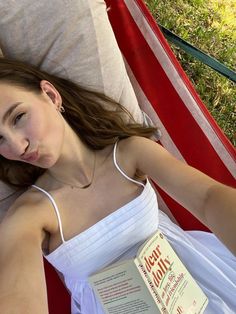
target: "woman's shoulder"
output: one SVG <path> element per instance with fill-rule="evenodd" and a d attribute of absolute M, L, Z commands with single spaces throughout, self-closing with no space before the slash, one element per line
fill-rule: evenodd
<path fill-rule="evenodd" d="M 9 226 L 17 232 L 21 232 L 21 230 L 34 234 L 40 233 L 42 237 L 42 242 L 46 238 L 47 234 L 53 233 L 56 226 L 52 223 L 54 221 L 53 212 L 50 210 L 50 204 L 45 198 L 45 197 L 32 188 L 29 188 L 16 199 L 7 212 L 2 222 L 3 226 L 5 224 Z M 50 215 L 51 211 L 52 213 L 52 219 Z"/>
<path fill-rule="evenodd" d="M 145 173 L 144 173 L 138 169 L 137 163 L 138 157 L 138 153 L 140 149 L 144 149 L 145 143 L 152 140 L 143 137 L 137 136 L 132 136 L 127 138 L 119 140 L 117 144 L 117 148 L 116 157 L 118 160 L 123 169 L 127 169 L 128 173 L 135 173 L 135 178 L 141 178 L 145 179 L 146 177 Z"/>
<path fill-rule="evenodd" d="M 141 150 L 139 149 L 145 149 L 147 143 L 154 143 L 154 141 L 148 138 L 143 137 L 139 136 L 132 136 L 127 138 L 119 140 L 118 145 L 118 150 L 120 154 L 126 154 L 124 155 L 129 156 L 130 159 L 138 157 L 137 156 L 137 152 Z"/>
<path fill-rule="evenodd" d="M 151 142 L 155 142 L 152 139 L 140 136 L 132 136 L 122 139 L 119 140 L 118 145 L 123 147 L 124 148 L 133 148 L 135 146 L 139 146 L 144 144 L 142 143 Z"/>

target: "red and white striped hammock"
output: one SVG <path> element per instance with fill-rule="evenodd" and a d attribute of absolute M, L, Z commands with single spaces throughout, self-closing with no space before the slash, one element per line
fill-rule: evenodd
<path fill-rule="evenodd" d="M 126 63 L 128 73 L 141 107 L 160 128 L 162 134 L 160 143 L 174 155 L 221 182 L 236 187 L 236 152 L 233 146 L 225 136 L 212 117 L 202 102 L 169 46 L 165 38 L 142 0 L 106 0 L 109 18 L 115 34 L 117 41 Z M 45 266 L 48 290 L 49 310 L 50 314 L 70 314 L 70 297 L 57 275 L 50 265 L 45 260 Z M 167 206 L 171 211 L 183 229 L 190 229 L 207 230 L 204 226 L 183 208 L 157 187 L 160 197 L 159 201 L 163 207 Z"/>

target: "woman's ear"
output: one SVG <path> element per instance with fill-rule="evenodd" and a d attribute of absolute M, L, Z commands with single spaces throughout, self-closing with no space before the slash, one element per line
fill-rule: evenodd
<path fill-rule="evenodd" d="M 40 82 L 40 86 L 43 94 L 47 97 L 49 97 L 53 104 L 57 106 L 55 107 L 58 109 L 61 107 L 62 103 L 61 95 L 60 94 L 54 86 L 54 85 L 49 82 L 50 81 L 43 80 Z"/>

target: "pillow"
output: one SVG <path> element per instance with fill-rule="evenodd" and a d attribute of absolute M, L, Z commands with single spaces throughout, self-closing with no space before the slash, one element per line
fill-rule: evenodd
<path fill-rule="evenodd" d="M 77 82 L 80 84 L 105 93 L 117 101 L 121 102 L 134 116 L 137 121 L 142 122 L 142 115 L 130 82 L 125 69 L 124 63 L 109 22 L 104 1 L 98 0 L 46 0 L 39 1 L 23 0 L 19 1 L 9 0 L 4 1 L 0 1 L 0 46 L 4 55 L 10 57 L 35 64 L 52 73 L 61 75 Z"/>
<path fill-rule="evenodd" d="M 9 57 L 34 64 L 51 73 L 63 76 L 77 82 L 81 85 L 104 93 L 124 105 L 133 115 L 137 121 L 142 122 L 143 117 L 126 71 L 122 57 L 109 22 L 104 1 L 100 0 L 43 0 L 39 1 L 23 0 L 19 1 L 11 0 L 0 1 L 0 47 L 4 56 Z M 9 195 L 9 188 L 4 188 L 4 184 L 0 182 L 0 199 Z M 4 207 L 11 203 L 15 196 L 13 196 L 4 201 Z"/>

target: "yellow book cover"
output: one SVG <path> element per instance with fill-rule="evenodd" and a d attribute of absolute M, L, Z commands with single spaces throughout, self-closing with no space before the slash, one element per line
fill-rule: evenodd
<path fill-rule="evenodd" d="M 199 314 L 203 313 L 208 303 L 208 299 L 181 261 L 161 232 L 157 231 L 154 235 L 149 238 L 139 249 L 135 258 L 116 263 L 90 276 L 89 281 L 104 308 L 105 313 L 112 314 L 154 314 L 158 313 L 169 314 Z"/>

